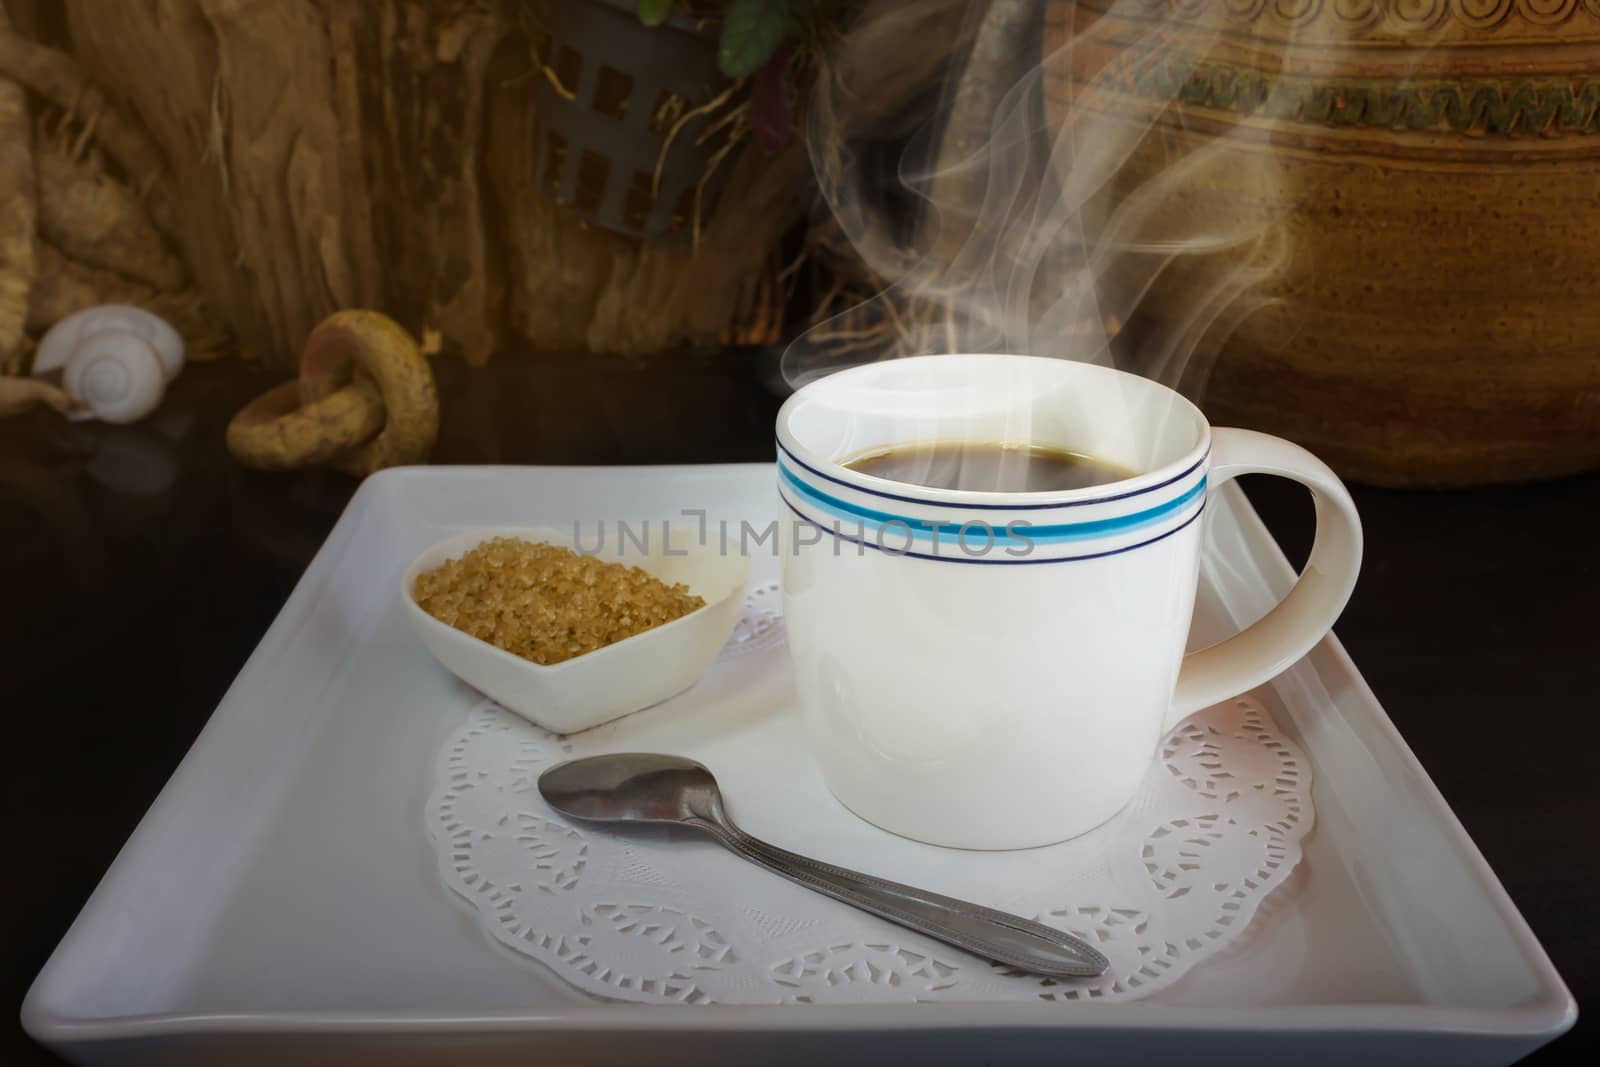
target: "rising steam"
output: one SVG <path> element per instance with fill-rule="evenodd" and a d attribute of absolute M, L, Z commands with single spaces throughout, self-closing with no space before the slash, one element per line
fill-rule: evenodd
<path fill-rule="evenodd" d="M 1173 100 L 1184 79 L 1152 77 L 1171 71 L 1179 47 L 1163 0 L 1094 0 L 1048 5 L 1041 0 L 874 0 L 821 64 L 807 133 L 813 164 L 838 239 L 819 253 L 856 261 L 878 291 L 848 315 L 890 324 L 883 345 L 838 345 L 838 323 L 823 323 L 798 339 L 784 356 L 784 373 L 791 385 L 867 359 L 940 352 L 1005 352 L 1058 356 L 1119 366 L 1195 392 L 1207 362 L 1238 322 L 1265 304 L 1259 287 L 1286 253 L 1271 208 L 1275 178 L 1268 153 L 1230 151 L 1232 141 L 1260 131 L 1222 128 L 1189 138 Z M 1183 17 L 1182 55 L 1204 55 L 1217 37 L 1216 21 L 1191 13 Z M 1135 337 L 1124 330 L 1142 300 L 1159 285 L 1160 319 Z"/>

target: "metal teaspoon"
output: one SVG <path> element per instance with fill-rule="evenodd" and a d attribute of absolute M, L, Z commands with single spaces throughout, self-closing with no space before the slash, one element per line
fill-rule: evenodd
<path fill-rule="evenodd" d="M 809 859 L 761 841 L 739 830 L 727 813 L 716 781 L 708 769 L 691 759 L 657 754 L 628 753 L 597 756 L 563 763 L 544 772 L 537 783 L 540 793 L 553 808 L 571 817 L 596 821 L 686 824 L 706 832 L 731 851 L 805 887 L 977 955 L 1033 973 L 1053 977 L 1093 977 L 1109 969 L 1109 959 L 1076 937 L 1022 917 Z"/>

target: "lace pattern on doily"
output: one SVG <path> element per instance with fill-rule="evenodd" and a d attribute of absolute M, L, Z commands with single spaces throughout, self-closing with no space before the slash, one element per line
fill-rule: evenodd
<path fill-rule="evenodd" d="M 593 994 L 630 1001 L 699 1003 L 838 1003 L 964 1000 L 1122 1001 L 1161 989 L 1239 936 L 1265 897 L 1286 879 L 1300 858 L 1300 841 L 1312 824 L 1309 763 L 1256 700 L 1240 698 L 1189 718 L 1165 739 L 1137 798 L 1111 822 L 1069 843 L 1017 853 L 956 853 L 885 836 L 881 846 L 818 857 L 1027 915 L 1093 941 L 1113 962 L 1111 973 L 1094 980 L 1058 981 L 1030 976 L 983 961 L 782 881 L 685 829 L 619 833 L 600 826 L 569 823 L 546 806 L 535 788 L 540 772 L 561 760 L 617 748 L 583 734 L 559 738 L 485 701 L 451 734 L 438 757 L 427 816 L 440 871 L 491 938 Z M 785 654 L 775 585 L 751 591 L 745 613 L 721 658 Z"/>

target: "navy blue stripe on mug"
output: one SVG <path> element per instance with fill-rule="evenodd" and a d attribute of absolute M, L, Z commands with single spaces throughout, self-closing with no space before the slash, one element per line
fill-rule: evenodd
<path fill-rule="evenodd" d="M 818 523 L 797 509 L 785 496 L 783 502 L 799 519 L 844 542 L 890 555 L 946 563 L 989 565 L 1032 565 L 1079 562 L 1119 555 L 1152 545 L 1178 533 L 1198 520 L 1205 510 L 1206 501 L 1202 499 L 1198 508 L 1180 524 L 1144 541 L 1103 551 L 1072 556 L 1055 556 L 1046 558 L 949 556 L 907 551 L 896 551 L 868 540 L 849 537 L 835 529 Z"/>
<path fill-rule="evenodd" d="M 953 505 L 947 501 L 933 500 L 883 491 L 862 486 L 828 474 L 808 464 L 795 455 L 780 440 L 775 442 L 781 457 L 786 457 L 800 468 L 820 478 L 855 491 L 904 503 L 938 507 L 958 506 L 966 509 L 1003 511 L 1038 510 L 1087 506 L 1118 501 L 1150 493 L 1181 481 L 1191 475 L 1208 460 L 1209 450 L 1181 473 L 1149 486 L 1109 495 L 1050 503 L 964 503 Z"/>
<path fill-rule="evenodd" d="M 1191 487 L 1173 498 L 1143 510 L 1096 520 L 1044 525 L 1027 525 L 1025 535 L 1013 536 L 1003 527 L 993 527 L 977 521 L 963 523 L 939 521 L 881 511 L 856 504 L 831 495 L 802 480 L 780 461 L 778 468 L 781 480 L 790 486 L 809 504 L 836 518 L 876 525 L 897 524 L 904 525 L 912 538 L 930 540 L 936 535 L 960 536 L 963 530 L 975 525 L 986 526 L 995 540 L 1040 542 L 1071 541 L 1110 537 L 1148 527 L 1171 517 L 1205 494 L 1207 480 L 1203 476 Z"/>

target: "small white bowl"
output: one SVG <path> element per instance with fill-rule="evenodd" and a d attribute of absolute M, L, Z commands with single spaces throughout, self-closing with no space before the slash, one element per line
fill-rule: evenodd
<path fill-rule="evenodd" d="M 551 731 L 564 734 L 590 728 L 667 699 L 692 686 L 726 642 L 739 618 L 750 562 L 743 554 L 721 554 L 714 543 L 702 547 L 685 531 L 674 531 L 672 549 L 685 555 L 667 555 L 661 537 L 652 537 L 647 555 L 630 544 L 628 552 L 604 537 L 602 550 L 588 554 L 638 567 L 670 584 L 681 582 L 706 601 L 705 606 L 677 619 L 615 643 L 553 665 L 538 665 L 469 635 L 432 617 L 417 604 L 412 591 L 417 575 L 496 537 L 514 537 L 575 548 L 572 532 L 546 528 L 500 527 L 476 529 L 444 539 L 421 554 L 404 572 L 402 593 L 406 610 L 427 649 L 452 673 L 510 710 Z"/>

